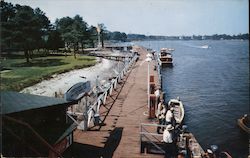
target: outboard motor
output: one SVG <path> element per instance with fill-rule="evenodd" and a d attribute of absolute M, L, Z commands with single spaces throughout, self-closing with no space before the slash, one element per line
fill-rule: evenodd
<path fill-rule="evenodd" d="M 220 154 L 219 149 L 217 145 L 211 145 L 210 147 L 212 151 L 216 156 L 217 157 L 219 157 L 219 152 Z"/>
<path fill-rule="evenodd" d="M 182 128 L 182 132 L 184 133 L 188 132 L 187 131 L 188 126 L 187 125 L 183 125 Z"/>

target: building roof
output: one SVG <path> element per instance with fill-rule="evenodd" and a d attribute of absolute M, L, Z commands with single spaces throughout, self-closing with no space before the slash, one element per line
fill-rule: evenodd
<path fill-rule="evenodd" d="M 57 140 L 56 143 L 53 144 L 57 144 L 58 143 L 71 133 L 77 128 L 77 124 L 76 123 L 72 123 L 64 132 Z"/>
<path fill-rule="evenodd" d="M 65 100 L 61 98 L 57 98 L 42 96 L 21 93 L 8 91 L 3 91 L 5 92 L 0 92 L 1 98 L 2 114 L 9 114 L 23 111 L 41 108 L 53 106 L 68 105 L 66 104 L 71 105 L 75 103 L 73 102 L 65 101 Z"/>

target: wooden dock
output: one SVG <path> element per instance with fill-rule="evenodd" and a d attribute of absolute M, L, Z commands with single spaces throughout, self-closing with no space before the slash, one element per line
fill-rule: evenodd
<path fill-rule="evenodd" d="M 153 123 L 156 121 L 148 119 L 149 110 L 147 106 L 147 86 L 148 64 L 145 60 L 146 58 L 147 50 L 141 47 L 135 47 L 136 51 L 140 54 L 140 58 L 136 64 L 133 67 L 118 86 L 118 87 L 112 95 L 108 97 L 105 105 L 100 108 L 100 115 L 103 120 L 104 126 L 95 126 L 91 128 L 87 131 L 76 130 L 74 133 L 74 144 L 68 149 L 70 150 L 65 152 L 65 156 L 84 157 L 154 157 L 164 157 L 164 155 L 142 154 L 140 152 L 140 123 Z M 158 81 L 157 71 L 154 70 L 155 61 L 153 60 L 150 64 L 150 74 L 155 76 L 155 81 Z"/>
<path fill-rule="evenodd" d="M 127 59 L 125 58 L 130 58 L 130 59 L 134 56 L 130 55 L 110 55 L 99 53 L 92 53 L 94 52 L 90 53 L 87 55 L 92 56 L 99 57 L 111 60 L 120 61 L 124 61 Z"/>

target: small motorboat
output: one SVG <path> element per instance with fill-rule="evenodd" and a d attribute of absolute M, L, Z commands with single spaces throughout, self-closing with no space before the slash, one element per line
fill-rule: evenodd
<path fill-rule="evenodd" d="M 178 99 L 170 99 L 169 103 L 168 101 L 168 106 L 171 107 L 175 108 L 174 109 L 173 113 L 174 115 L 174 117 L 176 121 L 176 123 L 181 124 L 183 121 L 185 113 L 184 111 L 184 107 L 182 101 L 181 102 L 179 97 L 176 98 Z"/>
<path fill-rule="evenodd" d="M 210 48 L 209 47 L 209 45 L 204 45 L 202 46 L 201 47 L 201 48 L 206 49 Z"/>
<path fill-rule="evenodd" d="M 238 121 L 237 122 L 239 127 L 243 130 L 249 134 L 250 134 L 250 119 L 249 115 L 245 114 L 242 118 L 238 119 Z"/>

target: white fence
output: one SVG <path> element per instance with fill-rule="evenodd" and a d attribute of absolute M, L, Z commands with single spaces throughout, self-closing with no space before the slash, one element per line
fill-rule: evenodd
<path fill-rule="evenodd" d="M 106 103 L 107 97 L 112 95 L 112 92 L 117 88 L 117 84 L 121 81 L 128 72 L 129 70 L 133 65 L 138 57 L 136 54 L 133 58 L 128 58 L 126 63 L 126 61 L 125 60 L 125 65 L 122 71 L 115 77 L 111 80 L 109 85 L 108 87 L 104 89 L 103 93 L 99 96 L 98 97 L 94 103 L 90 105 L 85 105 L 85 109 L 83 112 L 83 113 L 78 112 L 74 112 L 68 111 L 67 114 L 74 122 L 78 124 L 78 128 L 85 130 L 87 130 L 90 126 L 92 121 L 94 121 L 94 117 L 97 116 L 99 116 L 99 112 L 101 105 L 105 105 Z M 71 115 L 80 116 L 78 115 L 83 115 L 84 120 L 80 123 L 74 119 Z"/>

